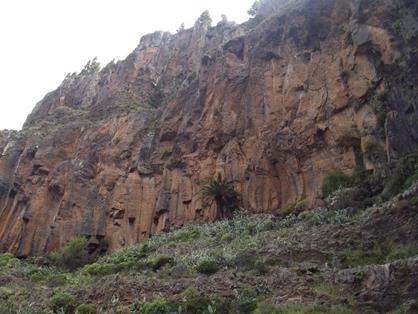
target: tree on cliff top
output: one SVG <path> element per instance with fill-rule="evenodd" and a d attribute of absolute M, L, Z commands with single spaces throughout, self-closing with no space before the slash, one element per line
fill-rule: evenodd
<path fill-rule="evenodd" d="M 253 17 L 259 15 L 268 16 L 271 14 L 279 11 L 286 8 L 288 5 L 295 2 L 295 0 L 257 0 L 248 11 L 248 14 Z"/>
<path fill-rule="evenodd" d="M 211 25 L 212 21 L 210 14 L 208 10 L 205 10 L 200 16 L 198 20 L 198 22 L 206 24 Z"/>
<path fill-rule="evenodd" d="M 180 33 L 184 31 L 185 30 L 185 26 L 184 22 L 182 23 L 181 23 L 178 30 L 177 29 L 177 33 Z"/>
<path fill-rule="evenodd" d="M 97 61 L 97 57 L 92 58 L 94 59 L 88 61 L 86 65 L 84 67 L 80 74 L 84 75 L 89 74 L 91 74 L 99 72 L 101 68 L 101 66 L 100 62 Z"/>
<path fill-rule="evenodd" d="M 239 194 L 235 190 L 233 184 L 225 178 L 224 179 L 220 173 L 216 176 L 213 176 L 208 178 L 204 181 L 204 185 L 200 192 L 203 197 L 203 201 L 210 203 L 210 206 L 214 202 L 216 203 L 217 211 L 216 217 L 222 219 L 231 217 L 231 210 L 237 207 L 239 202 Z"/>

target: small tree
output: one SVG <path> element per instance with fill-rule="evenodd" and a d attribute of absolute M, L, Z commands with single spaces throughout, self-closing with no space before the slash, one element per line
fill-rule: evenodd
<path fill-rule="evenodd" d="M 92 74 L 96 73 L 100 71 L 101 67 L 100 63 L 97 61 L 97 57 L 92 58 L 94 59 L 88 61 L 81 72 L 82 75 Z"/>
<path fill-rule="evenodd" d="M 337 190 L 341 188 L 349 187 L 352 181 L 351 178 L 340 170 L 333 170 L 329 172 L 328 172 L 324 178 L 322 184 L 322 188 L 321 186 L 323 197 L 327 197 Z"/>
<path fill-rule="evenodd" d="M 205 10 L 200 16 L 198 20 L 199 22 L 204 23 L 210 25 L 211 25 L 212 21 L 211 16 L 210 18 L 210 14 L 208 10 Z"/>
<path fill-rule="evenodd" d="M 252 6 L 248 11 L 247 13 L 251 16 L 253 17 L 256 16 L 259 10 L 260 5 L 260 1 L 255 1 Z"/>
<path fill-rule="evenodd" d="M 86 237 L 82 236 L 75 236 L 64 246 L 57 252 L 53 252 L 49 254 L 49 258 L 54 265 L 61 267 L 70 271 L 74 271 L 79 268 L 87 264 L 94 262 L 98 258 L 97 254 L 93 254 L 89 252 L 88 241 Z"/>
<path fill-rule="evenodd" d="M 202 196 L 204 201 L 210 203 L 210 206 L 214 202 L 216 203 L 217 211 L 216 217 L 221 219 L 230 217 L 231 211 L 234 207 L 238 206 L 239 200 L 239 194 L 235 190 L 233 185 L 231 181 L 229 181 L 220 174 L 216 176 L 210 177 L 205 180 L 204 185 L 200 192 Z"/>
<path fill-rule="evenodd" d="M 184 31 L 185 30 L 185 26 L 184 22 L 182 23 L 181 23 L 178 30 L 177 29 L 177 33 L 180 33 Z"/>
<path fill-rule="evenodd" d="M 228 21 L 227 15 L 223 14 L 221 14 L 221 19 L 222 23 L 227 23 Z"/>

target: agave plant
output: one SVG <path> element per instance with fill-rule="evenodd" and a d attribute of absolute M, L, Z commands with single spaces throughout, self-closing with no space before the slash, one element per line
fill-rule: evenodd
<path fill-rule="evenodd" d="M 231 216 L 231 211 L 233 208 L 238 206 L 239 200 L 239 194 L 235 190 L 233 184 L 225 178 L 224 179 L 220 173 L 216 176 L 213 176 L 208 178 L 204 181 L 204 185 L 200 191 L 204 201 L 205 202 L 209 203 L 210 207 L 215 201 L 217 209 L 217 218 L 223 219 Z"/>

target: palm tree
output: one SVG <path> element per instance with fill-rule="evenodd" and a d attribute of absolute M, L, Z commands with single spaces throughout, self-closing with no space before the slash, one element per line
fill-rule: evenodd
<path fill-rule="evenodd" d="M 202 196 L 204 201 L 210 203 L 210 206 L 214 202 L 216 203 L 217 211 L 217 217 L 222 219 L 230 216 L 230 210 L 237 206 L 239 202 L 239 194 L 235 190 L 233 184 L 225 178 L 219 173 L 216 177 L 214 176 L 208 178 L 204 181 L 204 185 L 200 192 Z M 225 210 L 229 210 L 226 213 Z"/>

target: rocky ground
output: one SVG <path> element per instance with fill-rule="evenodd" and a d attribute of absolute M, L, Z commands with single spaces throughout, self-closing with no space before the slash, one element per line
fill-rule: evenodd
<path fill-rule="evenodd" d="M 97 261 L 70 272 L 53 265 L 48 258 L 18 259 L 7 253 L 0 256 L 0 313 L 234 313 L 416 313 L 418 309 L 417 297 L 418 293 L 418 183 L 387 202 L 363 210 L 322 208 L 310 209 L 283 217 L 265 214 L 253 215 L 238 211 L 233 219 L 200 225 L 189 225 L 179 230 L 152 238 L 137 245 L 103 256 Z"/>

